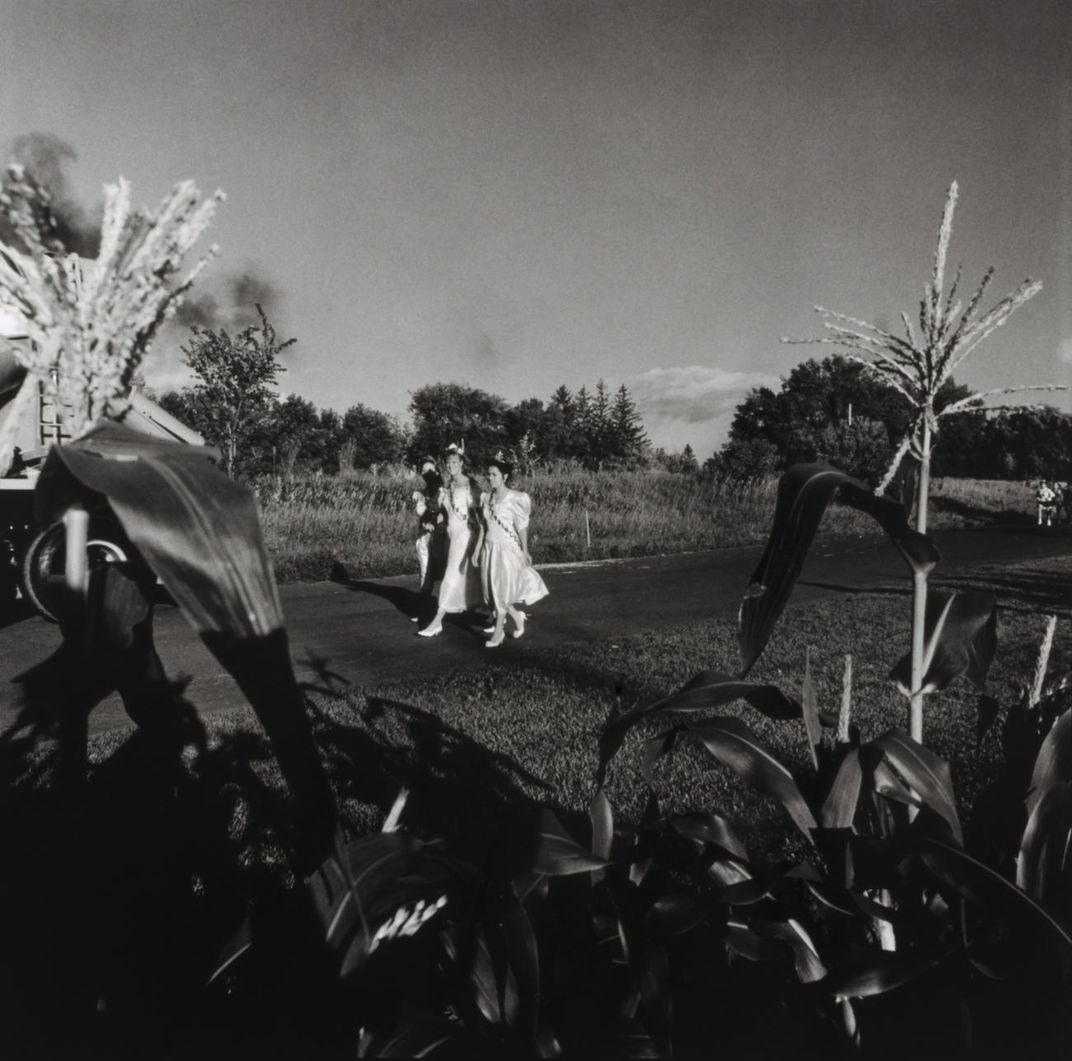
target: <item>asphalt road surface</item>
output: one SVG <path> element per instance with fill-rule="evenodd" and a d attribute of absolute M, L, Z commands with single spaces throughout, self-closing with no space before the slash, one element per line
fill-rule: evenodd
<path fill-rule="evenodd" d="M 532 609 L 525 637 L 488 651 L 484 636 L 471 625 L 448 621 L 441 636 L 429 639 L 417 637 L 409 616 L 419 608 L 414 575 L 374 580 L 286 585 L 281 590 L 294 664 L 300 680 L 313 681 L 325 669 L 354 686 L 368 688 L 393 680 L 432 675 L 460 665 L 483 665 L 486 661 L 523 660 L 527 653 L 569 641 L 611 639 L 693 620 L 734 615 L 761 549 L 750 547 L 691 554 L 541 567 L 551 595 Z M 901 557 L 889 543 L 878 538 L 815 543 L 792 601 L 908 581 Z M 156 610 L 155 634 L 158 650 L 170 677 L 189 676 L 186 696 L 203 713 L 229 710 L 245 701 L 175 607 L 165 604 Z M 937 574 L 954 575 L 980 563 L 1011 563 L 1072 553 L 1072 534 L 1065 528 L 1040 531 L 1027 527 L 1015 530 L 971 530 L 939 532 L 934 535 L 944 558 Z M 36 617 L 17 619 L 0 628 L 0 734 L 12 727 L 19 704 L 18 675 L 50 654 L 59 644 L 58 628 Z M 90 719 L 92 733 L 127 724 L 127 716 L 115 695 L 97 706 Z"/>

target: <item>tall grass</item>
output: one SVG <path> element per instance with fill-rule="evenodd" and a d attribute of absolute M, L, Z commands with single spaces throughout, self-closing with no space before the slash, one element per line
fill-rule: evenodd
<path fill-rule="evenodd" d="M 765 540 L 777 485 L 774 479 L 744 489 L 727 487 L 707 478 L 658 470 L 597 472 L 566 466 L 520 478 L 514 484 L 530 493 L 535 507 L 529 540 L 536 564 L 673 553 L 761 543 Z M 253 484 L 263 509 L 265 534 L 278 576 L 283 581 L 327 579 L 335 564 L 342 564 L 353 577 L 378 577 L 416 572 L 414 545 L 416 523 L 410 497 L 421 481 L 401 469 L 384 473 L 354 472 L 339 476 L 264 477 Z M 1008 513 L 1029 513 L 1033 501 L 1026 484 L 941 479 L 934 488 L 939 500 L 931 524 L 940 527 L 978 524 Z M 873 525 L 849 508 L 836 508 L 828 517 L 824 533 L 847 535 L 873 533 Z"/>

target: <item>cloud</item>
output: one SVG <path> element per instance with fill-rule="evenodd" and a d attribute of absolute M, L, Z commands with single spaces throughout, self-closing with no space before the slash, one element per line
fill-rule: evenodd
<path fill-rule="evenodd" d="M 44 132 L 30 132 L 15 137 L 8 146 L 7 161 L 21 164 L 34 179 L 51 193 L 51 213 L 55 228 L 55 235 L 68 251 L 87 257 L 96 257 L 99 249 L 102 205 L 89 208 L 76 200 L 71 190 L 67 175 L 68 166 L 77 160 L 77 153 L 71 145 L 55 134 Z"/>
<path fill-rule="evenodd" d="M 1066 365 L 1072 365 L 1072 336 L 1062 340 L 1059 346 L 1058 355 L 1061 362 Z"/>
<path fill-rule="evenodd" d="M 280 293 L 272 282 L 251 265 L 242 274 L 232 274 L 224 278 L 220 285 L 222 292 L 218 296 L 204 290 L 188 294 L 176 311 L 173 324 L 183 330 L 194 326 L 207 330 L 227 329 L 233 331 L 239 330 L 249 325 L 260 325 L 255 306 L 260 305 L 270 320 L 280 301 Z"/>
<path fill-rule="evenodd" d="M 693 365 L 652 369 L 626 382 L 644 420 L 676 421 L 689 424 L 702 424 L 720 419 L 733 410 L 752 387 L 777 385 L 777 378 L 763 374 L 726 370 L 708 366 Z"/>

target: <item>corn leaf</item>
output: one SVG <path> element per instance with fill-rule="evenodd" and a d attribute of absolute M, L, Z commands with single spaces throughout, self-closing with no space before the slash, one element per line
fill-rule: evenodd
<path fill-rule="evenodd" d="M 990 868 L 962 851 L 932 838 L 925 838 L 921 843 L 921 857 L 926 866 L 937 876 L 971 901 L 984 909 L 998 913 L 1005 919 L 1017 921 L 1040 938 L 1054 945 L 1066 969 L 1072 967 L 1072 938 L 1042 907 L 1023 891 Z"/>
<path fill-rule="evenodd" d="M 610 858 L 613 835 L 613 812 L 609 801 L 601 787 L 594 794 L 589 806 L 589 815 L 592 826 L 592 853 L 598 858 L 605 860 Z"/>
<path fill-rule="evenodd" d="M 73 443 L 51 449 L 34 493 L 38 520 L 44 527 L 57 520 L 72 503 L 103 494 L 127 535 L 199 633 L 216 632 L 242 637 L 265 637 L 283 625 L 276 587 L 262 537 L 255 498 L 248 489 L 228 478 L 209 459 L 211 450 L 150 438 L 120 424 L 104 422 Z"/>
<path fill-rule="evenodd" d="M 442 1046 L 459 1036 L 459 1026 L 443 1017 L 422 1013 L 408 1014 L 401 1027 L 394 1034 L 383 1036 L 363 1035 L 357 1053 L 358 1058 L 396 1058 L 411 1059 L 431 1057 Z"/>
<path fill-rule="evenodd" d="M 473 960 L 470 975 L 474 991 L 474 999 L 478 1009 L 490 1024 L 502 1024 L 504 1020 L 500 996 L 499 982 L 483 928 L 477 930 L 475 942 Z"/>
<path fill-rule="evenodd" d="M 853 827 L 862 781 L 862 768 L 858 749 L 851 749 L 845 755 L 840 764 L 833 783 L 821 808 L 819 819 L 823 829 L 849 829 Z"/>
<path fill-rule="evenodd" d="M 683 837 L 705 845 L 709 844 L 715 846 L 747 863 L 748 855 L 745 845 L 734 833 L 728 822 L 721 816 L 713 813 L 694 812 L 677 815 L 667 819 L 667 824 Z"/>
<path fill-rule="evenodd" d="M 1040 798 L 1036 800 L 1023 835 L 1017 859 L 1017 885 L 1039 902 L 1045 902 L 1056 893 L 1066 892 L 1070 878 L 1072 851 L 1072 782 L 1056 782 L 1045 789 Z"/>
<path fill-rule="evenodd" d="M 817 771 L 819 767 L 818 753 L 822 738 L 822 724 L 818 704 L 818 697 L 810 666 L 810 649 L 806 654 L 804 676 L 802 686 L 801 707 L 812 765 Z"/>
<path fill-rule="evenodd" d="M 702 741 L 708 752 L 720 762 L 731 769 L 759 791 L 780 801 L 794 822 L 809 839 L 817 824 L 808 805 L 788 770 L 765 748 L 747 725 L 734 717 L 720 717 L 688 726 L 688 732 Z"/>
<path fill-rule="evenodd" d="M 921 803 L 936 812 L 946 823 L 957 844 L 963 844 L 963 834 L 956 808 L 949 764 L 902 731 L 895 728 L 871 742 L 871 746 L 880 750 L 888 762 L 910 787 Z"/>
<path fill-rule="evenodd" d="M 781 478 L 773 523 L 766 547 L 754 572 L 740 610 L 739 640 L 743 678 L 748 673 L 764 649 L 792 591 L 820 522 L 836 492 L 845 503 L 874 516 L 913 570 L 930 571 L 938 561 L 938 553 L 930 539 L 910 528 L 903 507 L 892 499 L 875 496 L 863 483 L 825 464 L 801 464 L 790 467 Z"/>
<path fill-rule="evenodd" d="M 380 943 L 387 943 L 397 935 L 414 935 L 441 908 L 455 915 L 457 907 L 466 905 L 477 875 L 470 865 L 446 855 L 437 845 L 420 842 L 401 832 L 375 833 L 339 847 L 309 879 L 308 885 L 314 908 L 320 918 L 328 946 L 339 955 L 340 969 L 344 975 L 361 967 Z"/>
<path fill-rule="evenodd" d="M 592 828 L 592 852 L 594 856 L 605 861 L 610 859 L 613 842 L 613 811 L 611 805 L 602 788 L 596 789 L 589 806 L 589 816 Z M 605 872 L 601 869 L 594 869 L 592 873 L 593 884 L 601 879 Z"/>
<path fill-rule="evenodd" d="M 760 962 L 779 961 L 786 957 L 789 952 L 785 942 L 763 936 L 754 931 L 746 922 L 731 921 L 727 923 L 725 940 L 727 947 L 735 953 L 751 961 Z"/>
<path fill-rule="evenodd" d="M 510 888 L 493 887 L 487 894 L 481 927 L 494 980 L 495 1001 L 503 1022 L 508 1027 L 530 1039 L 535 1038 L 538 1027 L 538 1008 L 540 977 L 539 959 L 535 934 L 527 913 Z M 487 991 L 487 984 L 479 988 L 480 994 Z"/>
<path fill-rule="evenodd" d="M 801 704 L 772 685 L 740 680 L 719 672 L 700 672 L 674 694 L 649 703 L 638 710 L 637 715 L 649 715 L 658 712 L 666 714 L 690 714 L 721 706 L 741 698 L 768 717 L 777 720 L 789 720 L 802 717 Z"/>
<path fill-rule="evenodd" d="M 601 782 L 608 763 L 621 746 L 628 731 L 641 720 L 662 713 L 677 715 L 697 714 L 742 699 L 768 717 L 785 720 L 801 717 L 801 705 L 773 685 L 737 679 L 718 672 L 700 672 L 674 694 L 639 705 L 626 712 L 613 711 L 599 737 L 600 763 L 596 778 Z M 655 760 L 673 748 L 672 730 L 667 736 L 667 745 L 651 752 L 652 757 L 645 762 L 649 771 Z"/>
<path fill-rule="evenodd" d="M 338 812 L 312 737 L 302 693 L 295 679 L 275 583 L 261 533 L 256 503 L 250 491 L 224 476 L 209 459 L 213 451 L 149 437 L 117 423 L 102 422 L 77 441 L 51 450 L 34 491 L 38 521 L 49 526 L 74 502 L 97 508 L 104 498 L 143 560 L 163 582 L 212 653 L 233 676 L 259 717 L 298 805 L 300 828 L 295 841 L 301 873 L 319 866 L 330 851 Z"/>
<path fill-rule="evenodd" d="M 799 980 L 803 983 L 814 983 L 826 976 L 827 970 L 810 936 L 800 923 L 792 918 L 784 922 L 770 922 L 764 930 L 772 936 L 785 942 L 792 949 L 796 972 Z"/>
<path fill-rule="evenodd" d="M 219 980 L 247 953 L 251 950 L 253 944 L 249 917 L 245 916 L 236 930 L 220 950 L 215 967 L 207 979 L 207 983 L 211 984 Z"/>
<path fill-rule="evenodd" d="M 535 872 L 552 876 L 562 876 L 601 869 L 607 864 L 607 860 L 590 853 L 567 834 L 555 814 L 549 808 L 541 808 L 531 867 Z"/>
<path fill-rule="evenodd" d="M 972 592 L 946 592 L 937 590 L 929 593 L 926 606 L 924 659 L 926 664 L 922 687 L 926 691 L 941 691 L 962 674 L 966 674 L 977 688 L 984 688 L 988 671 L 996 650 L 996 603 L 992 595 Z M 890 675 L 904 690 L 911 692 L 911 654 L 906 654 L 894 667 Z"/>
<path fill-rule="evenodd" d="M 890 952 L 873 951 L 848 960 L 834 968 L 822 983 L 823 988 L 836 999 L 865 998 L 883 994 L 914 980 L 940 961 L 943 955 L 939 952 L 925 951 Z"/>
<path fill-rule="evenodd" d="M 682 890 L 676 890 L 660 896 L 655 902 L 645 917 L 646 930 L 656 938 L 666 940 L 673 936 L 684 934 L 705 920 L 705 911 L 696 895 Z"/>
<path fill-rule="evenodd" d="M 1032 812 L 1045 791 L 1057 783 L 1072 782 L 1072 710 L 1066 710 L 1053 725 L 1042 742 L 1032 772 L 1027 800 L 1027 810 Z"/>

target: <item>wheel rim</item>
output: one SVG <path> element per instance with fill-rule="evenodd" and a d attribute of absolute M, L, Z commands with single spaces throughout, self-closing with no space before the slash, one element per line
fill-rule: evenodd
<path fill-rule="evenodd" d="M 65 560 L 65 539 L 64 526 L 60 521 L 42 532 L 34 539 L 24 557 L 22 587 L 24 594 L 40 615 L 51 621 L 57 621 L 56 600 L 53 580 L 63 576 Z M 114 541 L 102 535 L 103 528 L 97 528 L 97 532 L 87 542 L 87 560 L 91 569 L 106 563 L 122 563 L 128 559 L 126 551 Z"/>

